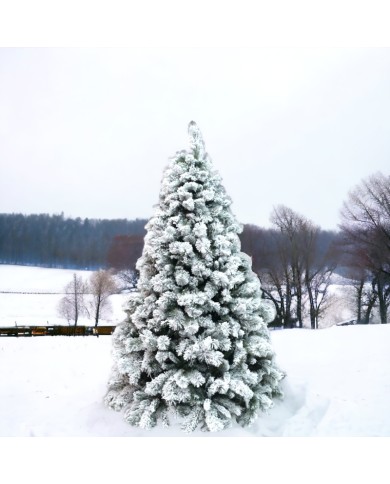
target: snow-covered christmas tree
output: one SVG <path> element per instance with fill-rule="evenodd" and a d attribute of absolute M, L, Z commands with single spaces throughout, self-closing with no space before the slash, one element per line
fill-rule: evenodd
<path fill-rule="evenodd" d="M 157 211 L 148 223 L 143 253 L 137 264 L 139 272 L 138 292 L 130 300 L 127 320 L 117 327 L 113 336 L 114 366 L 105 400 L 106 404 L 116 410 L 123 409 L 125 418 L 131 424 L 146 428 L 155 426 L 159 420 L 168 426 L 170 414 L 182 417 L 182 429 L 189 432 L 200 426 L 203 430 L 218 431 L 229 426 L 235 420 L 243 426 L 252 423 L 259 413 L 270 408 L 275 397 L 281 396 L 279 384 L 284 375 L 273 363 L 274 354 L 266 324 L 272 316 L 272 312 L 262 299 L 259 278 L 251 271 L 251 259 L 240 251 L 239 233 L 241 229 L 230 209 L 231 201 L 221 183 L 221 178 L 213 169 L 197 125 L 193 122 L 189 123 L 190 150 L 178 152 L 164 172 Z"/>

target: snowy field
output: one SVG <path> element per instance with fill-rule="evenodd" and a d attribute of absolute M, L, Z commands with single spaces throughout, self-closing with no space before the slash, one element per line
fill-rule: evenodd
<path fill-rule="evenodd" d="M 0 326 L 29 325 L 64 324 L 68 322 L 58 315 L 57 306 L 63 295 L 64 288 L 72 279 L 74 272 L 87 281 L 93 271 L 42 268 L 26 266 L 0 265 Z M 109 324 L 115 325 L 124 320 L 123 304 L 129 299 L 127 294 L 117 294 L 110 296 L 112 311 L 106 318 L 100 321 L 100 325 Z M 79 325 L 86 325 L 95 324 L 92 320 L 80 316 Z"/>
<path fill-rule="evenodd" d="M 277 403 L 268 415 L 262 415 L 252 427 L 244 429 L 238 426 L 217 434 L 194 432 L 194 436 L 228 437 L 233 436 L 390 436 L 390 326 L 372 325 L 367 327 L 359 326 L 335 327 L 316 331 L 304 330 L 277 330 L 271 332 L 279 366 L 288 373 L 284 383 L 285 400 Z M 81 337 L 0 338 L 0 436 L 32 436 L 87 437 L 110 436 L 183 436 L 178 423 L 173 421 L 171 428 L 148 431 L 131 427 L 123 421 L 122 415 L 104 407 L 102 403 L 112 363 L 111 352 L 111 336 L 97 337 Z M 0 325 L 26 324 L 65 323 L 57 314 L 57 305 L 62 294 L 13 294 L 1 292 L 61 292 L 75 271 L 70 270 L 0 265 L 0 321 Z M 116 324 L 124 319 L 123 307 L 129 295 L 113 295 L 111 299 L 113 311 L 107 323 Z M 76 271 L 86 279 L 91 275 L 89 271 Z M 90 324 L 90 320 L 81 320 L 81 324 Z"/>
<path fill-rule="evenodd" d="M 390 436 L 390 325 L 336 327 L 317 331 L 303 330 L 277 330 L 271 332 L 278 363 L 288 374 L 284 382 L 284 402 L 278 402 L 268 415 L 262 415 L 252 427 L 244 429 L 238 426 L 213 434 L 196 431 L 191 435 L 206 437 L 315 436 Z M 157 428 L 150 431 L 132 427 L 124 422 L 121 414 L 105 408 L 102 401 L 111 367 L 111 336 L 97 337 L 84 337 L 0 338 L 0 436 L 11 436 L 134 437 L 187 436 L 180 431 L 178 422 L 173 421 L 170 429 Z"/>

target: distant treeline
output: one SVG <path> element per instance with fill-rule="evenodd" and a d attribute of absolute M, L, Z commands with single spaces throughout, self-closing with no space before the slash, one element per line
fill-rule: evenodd
<path fill-rule="evenodd" d="M 107 267 L 107 259 L 110 249 L 118 236 L 136 237 L 144 237 L 146 220 L 142 219 L 131 220 L 121 219 L 112 220 L 98 219 L 65 218 L 63 214 L 57 215 L 39 214 L 35 215 L 11 214 L 0 214 L 0 263 L 5 264 L 33 265 L 46 267 L 95 269 Z"/>
<path fill-rule="evenodd" d="M 63 214 L 58 215 L 40 214 L 29 215 L 17 214 L 0 214 L 0 263 L 63 268 L 80 268 L 95 269 L 109 267 L 134 269 L 135 263 L 142 252 L 145 231 L 146 219 L 129 220 L 125 219 L 110 220 L 106 219 L 97 219 L 65 218 Z M 240 237 L 243 245 L 243 250 L 253 257 L 254 266 L 258 265 L 258 257 L 260 253 L 264 257 L 264 246 L 272 245 L 275 233 L 274 229 L 264 229 L 251 225 L 246 225 Z M 321 231 L 319 235 L 319 244 L 325 248 L 338 236 L 335 232 Z"/>

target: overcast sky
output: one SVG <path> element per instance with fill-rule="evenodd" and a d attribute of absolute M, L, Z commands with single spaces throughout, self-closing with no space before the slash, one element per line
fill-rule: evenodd
<path fill-rule="evenodd" d="M 390 165 L 390 49 L 258 49 L 205 49 L 1 49 L 0 54 L 0 213 L 62 213 L 72 217 L 107 218 L 149 218 L 157 201 L 162 172 L 169 159 L 176 151 L 187 148 L 187 124 L 195 119 L 203 134 L 207 150 L 233 201 L 233 210 L 240 222 L 268 226 L 273 205 L 285 204 L 325 228 L 336 228 L 339 221 L 339 210 L 349 191 L 365 177 L 379 170 L 388 174 Z"/>

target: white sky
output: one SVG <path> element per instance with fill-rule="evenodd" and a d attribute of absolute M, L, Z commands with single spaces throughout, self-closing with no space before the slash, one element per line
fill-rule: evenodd
<path fill-rule="evenodd" d="M 388 173 L 390 165 L 390 48 L 160 48 L 88 49 L 54 48 L 0 49 L 0 212 L 45 213 L 65 212 L 65 216 L 99 218 L 149 218 L 157 201 L 163 168 L 176 151 L 187 147 L 187 124 L 192 119 L 197 122 L 203 134 L 207 149 L 233 200 L 233 210 L 240 222 L 269 226 L 269 216 L 273 206 L 282 202 L 326 228 L 336 228 L 341 205 L 347 194 L 361 179 L 378 170 Z"/>

